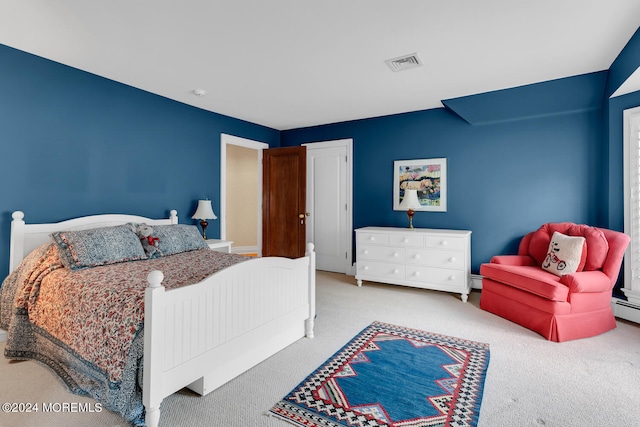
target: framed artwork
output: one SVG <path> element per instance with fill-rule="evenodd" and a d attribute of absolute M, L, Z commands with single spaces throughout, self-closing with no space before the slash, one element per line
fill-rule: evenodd
<path fill-rule="evenodd" d="M 415 211 L 447 212 L 447 189 L 446 158 L 435 158 L 433 159 L 402 160 L 394 161 L 394 173 L 393 202 L 394 210 L 408 210 L 401 205 L 406 190 L 417 190 L 417 194 L 420 206 L 420 208 L 414 208 Z"/>

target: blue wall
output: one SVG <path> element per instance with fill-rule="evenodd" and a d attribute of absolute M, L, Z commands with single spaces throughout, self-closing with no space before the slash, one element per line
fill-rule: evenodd
<path fill-rule="evenodd" d="M 56 221 L 75 216 L 108 212 L 130 212 L 153 217 L 165 216 L 171 208 L 178 209 L 181 221 L 188 223 L 197 199 L 208 195 L 219 208 L 219 141 L 221 132 L 262 141 L 274 146 L 347 138 L 354 139 L 354 227 L 381 225 L 406 227 L 406 213 L 392 210 L 393 160 L 445 157 L 448 163 L 448 211 L 443 213 L 417 212 L 414 222 L 417 227 L 472 229 L 472 272 L 494 254 L 514 252 L 522 235 L 549 221 L 572 221 L 622 230 L 622 109 L 640 105 L 640 92 L 608 100 L 608 96 L 640 65 L 640 29 L 607 71 L 445 101 L 446 108 L 278 132 L 273 129 L 205 111 L 0 45 L 0 180 L 0 272 L 7 271 L 11 211 L 23 209 L 29 222 Z M 211 223 L 211 236 L 219 235 L 219 222 Z"/>
<path fill-rule="evenodd" d="M 602 138 L 600 101 L 585 111 L 557 113 L 543 117 L 528 118 L 478 126 L 471 125 L 445 108 L 287 131 L 283 132 L 281 145 L 288 146 L 309 142 L 353 137 L 354 145 L 354 228 L 375 225 L 406 227 L 407 223 L 406 212 L 393 210 L 392 198 L 393 160 L 446 157 L 448 172 L 448 212 L 417 212 L 413 220 L 415 227 L 465 229 L 472 230 L 472 272 L 478 272 L 480 263 L 488 261 L 495 254 L 515 252 L 521 236 L 549 221 L 568 221 L 598 225 L 603 202 L 599 195 L 606 166 L 601 164 Z M 514 97 L 502 94 L 511 104 L 530 102 L 515 90 Z M 593 84 L 602 89 L 604 80 L 598 75 L 593 75 Z M 552 82 L 547 90 L 557 90 L 558 82 Z M 572 79 L 563 79 L 568 86 L 573 86 Z M 537 86 L 537 90 L 545 91 L 545 84 Z"/>
<path fill-rule="evenodd" d="M 182 223 L 193 223 L 190 218 L 198 199 L 207 196 L 213 200 L 214 211 L 219 207 L 220 133 L 226 133 L 265 142 L 273 146 L 279 145 L 279 131 L 218 114 L 208 112 L 1 45 L 0 46 L 0 141 L 2 153 L 0 166 L 0 278 L 8 271 L 10 223 L 12 210 L 23 210 L 27 222 L 57 221 L 79 216 L 101 213 L 132 213 L 152 217 L 166 217 L 170 209 L 177 209 Z M 211 221 L 211 237 L 219 236 L 219 221 Z"/>

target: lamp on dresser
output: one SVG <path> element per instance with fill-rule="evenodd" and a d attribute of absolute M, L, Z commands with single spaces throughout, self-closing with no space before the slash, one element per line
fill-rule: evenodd
<path fill-rule="evenodd" d="M 207 240 L 206 233 L 206 228 L 208 225 L 208 219 L 217 219 L 217 217 L 212 209 L 211 200 L 206 199 L 204 200 L 199 200 L 197 208 L 195 212 L 192 217 L 192 219 L 200 219 L 200 225 L 202 228 L 202 234 L 204 239 Z"/>
<path fill-rule="evenodd" d="M 407 215 L 409 219 L 409 227 L 407 228 L 413 229 L 412 219 L 415 213 L 414 209 L 418 209 L 422 207 L 421 206 L 417 196 L 417 190 L 411 189 L 405 189 L 404 192 L 404 196 L 399 206 L 402 209 L 407 209 Z"/>

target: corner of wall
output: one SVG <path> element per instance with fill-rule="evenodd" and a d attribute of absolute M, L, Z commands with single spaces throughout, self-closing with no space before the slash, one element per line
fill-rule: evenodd
<path fill-rule="evenodd" d="M 607 78 L 607 70 L 506 89 L 445 100 L 441 101 L 446 109 L 457 115 L 470 124 L 475 126 L 509 122 L 526 119 L 601 109 Z M 524 98 L 528 102 L 521 102 Z"/>

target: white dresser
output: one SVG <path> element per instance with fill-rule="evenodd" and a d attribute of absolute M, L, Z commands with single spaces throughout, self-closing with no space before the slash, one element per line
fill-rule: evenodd
<path fill-rule="evenodd" d="M 470 255 L 470 243 L 471 231 L 459 230 L 394 228 L 390 227 L 365 227 L 356 230 L 356 258 L 357 270 L 356 277 L 358 286 L 362 286 L 363 280 L 460 293 L 462 302 L 466 302 L 471 288 Z"/>

